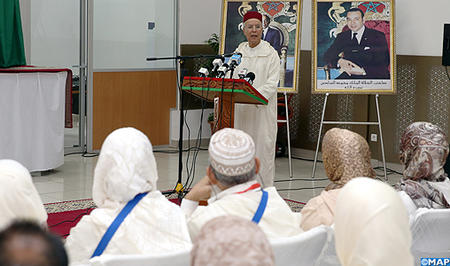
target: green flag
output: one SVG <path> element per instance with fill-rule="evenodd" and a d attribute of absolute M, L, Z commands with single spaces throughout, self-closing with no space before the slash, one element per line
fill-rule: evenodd
<path fill-rule="evenodd" d="M 12 66 L 25 65 L 26 63 L 23 40 L 22 27 L 21 22 L 19 0 L 0 0 L 0 68 L 8 67 Z"/>

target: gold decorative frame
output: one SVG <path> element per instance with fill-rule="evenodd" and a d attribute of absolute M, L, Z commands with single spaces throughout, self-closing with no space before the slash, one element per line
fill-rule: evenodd
<path fill-rule="evenodd" d="M 312 54 L 312 93 L 360 94 L 396 94 L 396 79 L 395 24 L 394 0 L 376 1 L 367 1 L 345 0 L 336 1 L 332 0 L 313 0 L 312 7 L 312 16 L 313 34 L 312 45 L 313 49 Z M 366 28 L 371 28 L 367 25 L 369 20 L 377 23 L 384 22 L 384 29 L 389 29 L 389 33 L 383 32 L 389 40 L 386 41 L 389 49 L 390 63 L 388 67 L 390 79 L 334 79 L 338 73 L 336 69 L 330 69 L 326 62 L 322 59 L 326 46 L 335 41 L 336 37 L 343 29 L 346 25 L 346 9 L 357 7 L 362 9 L 366 23 Z M 330 30 L 330 25 L 336 26 Z M 324 33 L 329 35 L 324 37 Z M 319 31 L 321 34 L 319 38 Z"/>
<path fill-rule="evenodd" d="M 298 84 L 299 74 L 300 37 L 301 27 L 300 23 L 301 19 L 301 0 L 289 1 L 251 1 L 223 0 L 222 7 L 222 18 L 220 48 L 220 53 L 230 53 L 234 51 L 241 42 L 246 41 L 245 37 L 242 32 L 243 23 L 242 18 L 247 11 L 257 11 L 270 17 L 271 21 L 269 27 L 277 30 L 281 36 L 281 47 L 279 51 L 281 65 L 280 82 L 278 92 L 289 92 L 296 93 Z"/>

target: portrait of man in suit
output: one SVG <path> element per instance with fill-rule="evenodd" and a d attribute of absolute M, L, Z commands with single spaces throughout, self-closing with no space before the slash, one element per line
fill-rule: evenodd
<path fill-rule="evenodd" d="M 263 18 L 263 30 L 262 39 L 270 43 L 273 48 L 280 54 L 281 52 L 281 42 L 282 42 L 281 38 L 281 34 L 277 29 L 270 27 L 269 26 L 270 22 L 270 18 L 266 15 L 264 13 Z"/>
<path fill-rule="evenodd" d="M 341 74 L 335 79 L 390 79 L 389 67 L 390 59 L 388 44 L 384 33 L 377 30 L 371 29 L 365 26 L 364 12 L 358 8 L 350 8 L 346 13 L 346 24 L 349 30 L 344 30 L 336 36 L 334 41 L 324 54 L 323 59 L 330 68 L 340 68 Z"/>

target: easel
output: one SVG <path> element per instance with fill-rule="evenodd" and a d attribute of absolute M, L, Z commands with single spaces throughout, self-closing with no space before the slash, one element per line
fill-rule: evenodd
<path fill-rule="evenodd" d="M 277 120 L 278 123 L 286 123 L 287 137 L 288 156 L 289 170 L 289 176 L 291 180 L 293 178 L 292 161 L 291 151 L 290 136 L 289 116 L 288 103 L 287 96 L 287 92 L 283 92 L 284 96 L 285 107 L 286 119 L 284 120 Z"/>
<path fill-rule="evenodd" d="M 341 121 L 324 121 L 324 117 L 327 103 L 328 96 L 331 94 L 327 93 L 326 92 L 325 96 L 319 131 L 318 137 L 312 172 L 312 178 L 315 178 L 315 173 L 317 161 L 318 154 L 320 145 L 320 141 L 322 130 L 324 124 L 339 125 L 374 125 L 378 126 L 379 130 L 380 137 L 380 141 L 382 156 L 384 172 L 384 177 L 387 182 L 387 174 L 385 157 L 383 140 L 381 123 L 380 116 L 379 107 L 379 103 L 378 99 L 380 94 L 376 94 L 375 97 L 377 117 L 377 122 L 363 122 Z"/>

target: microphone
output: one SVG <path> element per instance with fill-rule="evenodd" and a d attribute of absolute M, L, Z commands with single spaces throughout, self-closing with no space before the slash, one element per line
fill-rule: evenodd
<path fill-rule="evenodd" d="M 243 79 L 245 80 L 252 85 L 255 78 L 255 74 L 252 72 L 248 72 L 245 78 Z"/>
<path fill-rule="evenodd" d="M 241 70 L 238 72 L 238 75 L 239 79 L 244 79 L 246 77 L 248 70 L 249 69 L 245 68 Z"/>
<path fill-rule="evenodd" d="M 223 63 L 225 59 L 226 58 L 222 57 L 220 58 L 214 59 L 212 63 L 213 67 L 212 71 L 210 72 L 216 72 L 220 66 L 222 66 Z"/>
<path fill-rule="evenodd" d="M 209 75 L 209 71 L 205 68 L 203 67 L 201 68 L 200 68 L 198 72 L 201 78 L 202 77 L 207 77 Z"/>
<path fill-rule="evenodd" d="M 218 68 L 217 73 L 218 73 L 217 76 L 219 78 L 225 77 L 226 73 L 229 69 L 229 65 L 225 63 L 223 64 Z"/>
<path fill-rule="evenodd" d="M 240 53 L 236 53 L 232 55 L 230 59 L 230 69 L 233 69 L 241 63 L 242 54 Z"/>

